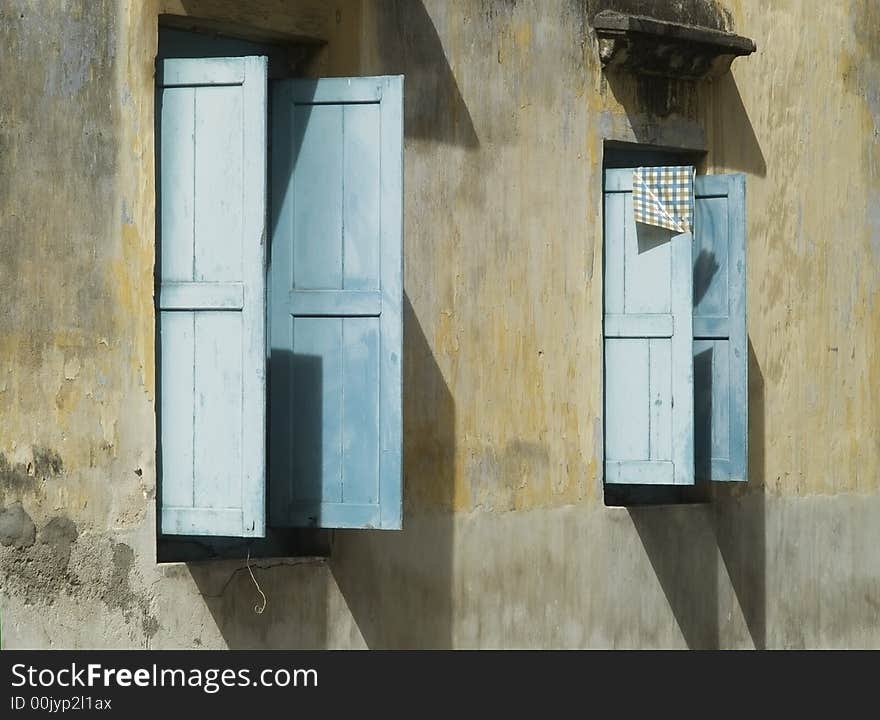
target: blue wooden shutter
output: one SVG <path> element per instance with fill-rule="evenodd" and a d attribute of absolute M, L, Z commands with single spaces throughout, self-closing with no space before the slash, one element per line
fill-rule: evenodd
<path fill-rule="evenodd" d="M 605 172 L 604 241 L 605 481 L 610 484 L 690 485 L 694 483 L 691 234 L 674 234 L 667 230 L 634 223 L 632 201 L 632 169 L 610 169 Z"/>
<path fill-rule="evenodd" d="M 738 174 L 723 176 L 702 176 L 697 178 L 695 187 L 696 201 L 695 241 L 693 251 L 694 315 L 695 455 L 697 479 L 746 481 L 747 477 L 747 434 L 748 360 L 746 318 L 745 209 L 745 177 Z"/>
<path fill-rule="evenodd" d="M 286 81 L 273 85 L 272 188 L 273 222 L 270 263 L 270 517 L 274 526 L 401 528 L 402 407 L 401 402 L 402 308 L 402 76 Z"/>
<path fill-rule="evenodd" d="M 265 272 L 267 76 L 265 57 L 209 59 L 168 59 L 160 62 L 158 80 L 159 145 L 159 278 L 161 529 L 165 534 L 260 537 L 265 530 Z"/>

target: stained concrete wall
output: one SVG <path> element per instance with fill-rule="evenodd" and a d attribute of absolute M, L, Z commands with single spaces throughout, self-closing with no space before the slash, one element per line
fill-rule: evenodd
<path fill-rule="evenodd" d="M 684 17 L 753 37 L 760 50 L 719 81 L 698 85 L 602 75 L 588 17 L 602 6 L 640 10 L 640 0 L 346 0 L 337 3 L 209 0 L 10 0 L 0 8 L 3 103 L 0 107 L 0 605 L 4 647 L 499 647 L 544 646 L 753 647 L 880 646 L 880 357 L 875 347 L 880 330 L 880 10 L 873 0 L 832 3 L 684 0 L 659 5 L 669 18 Z M 255 573 L 269 599 L 265 614 L 255 615 L 256 592 L 240 561 L 157 565 L 155 525 L 155 449 L 153 72 L 158 18 L 163 12 L 257 39 L 326 40 L 309 58 L 308 72 L 318 74 L 406 74 L 405 530 L 399 533 L 337 532 L 330 559 L 259 560 Z M 745 488 L 716 488 L 707 504 L 629 509 L 604 507 L 601 472 L 601 166 L 604 140 L 633 141 L 705 150 L 704 171 L 747 173 L 750 370 L 750 481 Z"/>

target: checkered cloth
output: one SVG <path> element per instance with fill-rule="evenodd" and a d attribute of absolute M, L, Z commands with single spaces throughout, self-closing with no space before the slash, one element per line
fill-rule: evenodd
<path fill-rule="evenodd" d="M 693 225 L 694 203 L 694 169 L 689 166 L 669 166 L 665 167 L 636 167 L 633 172 L 633 199 L 634 215 L 636 222 L 658 226 L 680 233 L 691 232 Z"/>

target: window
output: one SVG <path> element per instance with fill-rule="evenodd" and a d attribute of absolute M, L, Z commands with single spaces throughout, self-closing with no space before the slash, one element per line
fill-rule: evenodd
<path fill-rule="evenodd" d="M 604 331 L 605 485 L 693 486 L 697 481 L 747 480 L 747 363 L 744 175 L 698 176 L 695 182 L 695 215 L 693 236 L 635 222 L 633 215 L 632 182 L 633 168 L 606 168 L 604 194 Z"/>
<path fill-rule="evenodd" d="M 291 527 L 399 528 L 401 524 L 402 190 L 402 77 L 268 81 L 266 57 L 160 59 L 157 73 L 159 256 L 158 265 L 160 529 L 168 535 L 263 537 L 268 526 Z"/>

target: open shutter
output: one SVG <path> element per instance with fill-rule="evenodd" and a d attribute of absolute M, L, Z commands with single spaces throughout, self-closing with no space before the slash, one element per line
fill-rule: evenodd
<path fill-rule="evenodd" d="M 694 483 L 691 233 L 675 234 L 662 228 L 634 223 L 632 201 L 632 169 L 607 169 L 605 174 L 604 291 L 605 424 L 605 482 L 611 484 L 690 485 Z"/>
<path fill-rule="evenodd" d="M 270 517 L 273 525 L 363 528 L 401 528 L 402 434 L 401 381 L 402 327 L 402 76 L 284 81 L 273 85 L 272 184 L 273 223 L 270 262 Z"/>
<path fill-rule="evenodd" d="M 745 177 L 739 174 L 697 177 L 695 186 L 696 204 L 695 240 L 693 248 L 695 429 L 695 462 L 697 479 L 745 481 L 747 477 L 747 425 L 748 363 L 746 317 L 745 212 Z"/>
<path fill-rule="evenodd" d="M 166 59 L 158 67 L 160 247 L 159 278 L 161 529 L 164 534 L 263 537 L 265 526 L 265 271 L 267 68 L 265 57 L 210 59 Z"/>

